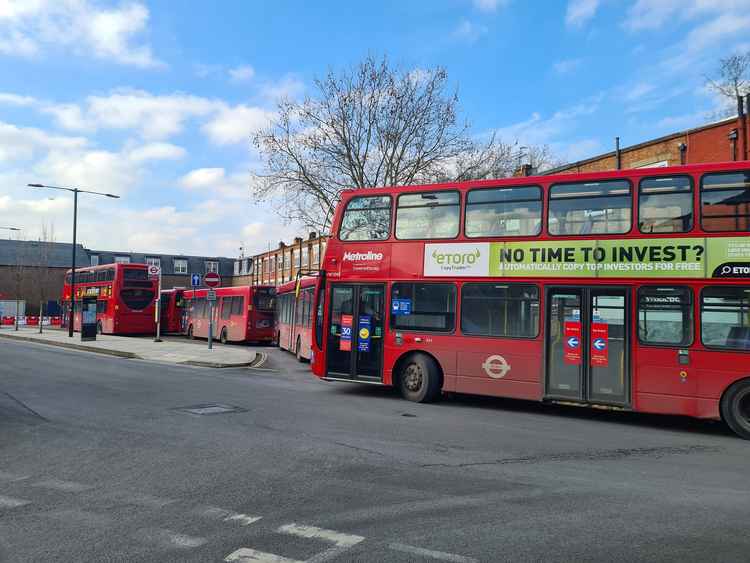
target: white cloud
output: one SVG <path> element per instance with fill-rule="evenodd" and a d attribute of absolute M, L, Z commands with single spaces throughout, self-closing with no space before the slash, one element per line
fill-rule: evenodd
<path fill-rule="evenodd" d="M 473 43 L 477 41 L 480 37 L 488 32 L 488 28 L 483 25 L 474 23 L 467 20 L 462 20 L 454 30 L 453 29 L 452 35 L 455 39 Z"/>
<path fill-rule="evenodd" d="M 187 189 L 201 189 L 216 186 L 217 184 L 225 179 L 225 172 L 224 168 L 201 168 L 192 171 L 185 175 L 180 180 L 180 184 Z"/>
<path fill-rule="evenodd" d="M 645 82 L 641 82 L 636 84 L 628 89 L 625 95 L 625 100 L 629 102 L 634 102 L 653 92 L 656 88 L 653 84 Z"/>
<path fill-rule="evenodd" d="M 599 0 L 569 0 L 566 11 L 565 21 L 568 26 L 573 27 L 581 27 L 587 23 L 594 17 L 599 6 Z"/>
<path fill-rule="evenodd" d="M 0 53 L 16 56 L 35 56 L 46 50 L 68 49 L 78 55 L 89 56 L 121 64 L 145 68 L 164 66 L 162 62 L 155 58 L 148 43 L 138 42 L 138 37 L 147 30 L 149 11 L 142 2 L 132 1 L 115 8 L 100 7 L 98 2 L 91 0 L 5 0 L 0 7 Z"/>
<path fill-rule="evenodd" d="M 72 131 L 77 131 L 81 132 L 95 130 L 95 125 L 87 121 L 80 107 L 76 104 L 49 104 L 42 107 L 41 112 L 52 115 L 57 123 L 63 128 Z"/>
<path fill-rule="evenodd" d="M 278 80 L 273 82 L 268 82 L 262 85 L 260 92 L 261 96 L 272 102 L 275 102 L 280 99 L 292 99 L 301 95 L 305 89 L 304 83 L 294 75 L 288 74 Z"/>
<path fill-rule="evenodd" d="M 30 160 L 42 151 L 53 149 L 80 149 L 86 146 L 87 140 L 81 137 L 69 137 L 53 135 L 37 128 L 21 127 L 11 124 L 0 122 L 0 162 L 6 163 L 19 160 Z"/>
<path fill-rule="evenodd" d="M 568 74 L 578 69 L 582 66 L 583 62 L 583 58 L 575 58 L 573 59 L 567 59 L 556 62 L 553 66 L 554 71 L 558 74 Z"/>
<path fill-rule="evenodd" d="M 261 108 L 242 105 L 232 107 L 226 106 L 222 108 L 216 116 L 202 127 L 203 132 L 207 135 L 212 142 L 218 145 L 225 145 L 245 142 L 249 143 L 252 134 L 268 126 L 274 114 Z"/>
<path fill-rule="evenodd" d="M 173 144 L 161 142 L 144 144 L 130 151 L 128 155 L 133 162 L 142 162 L 156 160 L 178 160 L 184 158 L 187 153 L 185 149 Z"/>
<path fill-rule="evenodd" d="M 507 4 L 508 0 L 473 0 L 473 3 L 476 9 L 485 12 L 495 12 L 499 7 L 503 7 Z"/>
<path fill-rule="evenodd" d="M 253 67 L 249 65 L 240 65 L 240 66 L 233 68 L 229 70 L 229 74 L 232 81 L 238 82 L 242 82 L 251 80 L 255 76 L 255 71 Z"/>
<path fill-rule="evenodd" d="M 0 92 L 0 104 L 16 106 L 31 106 L 37 103 L 34 97 L 24 96 L 10 93 L 4 93 Z"/>

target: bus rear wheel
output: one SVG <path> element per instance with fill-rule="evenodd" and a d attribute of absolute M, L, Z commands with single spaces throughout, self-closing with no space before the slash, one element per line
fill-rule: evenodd
<path fill-rule="evenodd" d="M 720 408 L 722 417 L 731 430 L 744 439 L 750 440 L 750 380 L 744 380 L 734 384 L 722 397 Z"/>
<path fill-rule="evenodd" d="M 98 335 L 102 335 L 103 333 L 103 329 L 101 321 L 98 321 L 97 324 L 97 333 Z"/>
<path fill-rule="evenodd" d="M 223 327 L 220 333 L 220 341 L 222 344 L 226 344 L 228 340 L 227 331 L 226 327 Z"/>
<path fill-rule="evenodd" d="M 188 337 L 191 341 L 192 340 L 196 337 L 194 337 L 193 325 L 189 325 L 188 330 Z"/>
<path fill-rule="evenodd" d="M 295 353 L 297 361 L 301 363 L 305 361 L 302 355 L 302 347 L 301 338 L 298 336 L 296 343 Z"/>
<path fill-rule="evenodd" d="M 439 397 L 442 385 L 442 379 L 439 367 L 434 359 L 426 354 L 417 353 L 408 357 L 404 362 L 399 374 L 399 387 L 404 398 L 416 402 L 432 402 Z"/>

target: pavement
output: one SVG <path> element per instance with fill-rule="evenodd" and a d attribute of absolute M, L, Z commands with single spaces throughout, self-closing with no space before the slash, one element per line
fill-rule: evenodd
<path fill-rule="evenodd" d="M 389 388 L 320 382 L 290 354 L 270 349 L 263 367 L 211 369 L 101 356 L 26 342 L 0 341 L 0 562 L 37 561 L 341 562 L 650 561 L 748 561 L 750 508 L 749 443 L 733 436 L 723 424 L 683 418 L 600 411 L 484 397 L 454 396 L 428 406 L 406 402 Z"/>
<path fill-rule="evenodd" d="M 257 364 L 262 357 L 262 353 L 243 345 L 213 343 L 213 349 L 209 350 L 206 341 L 189 341 L 182 337 L 166 337 L 160 342 L 154 342 L 153 336 L 147 337 L 98 335 L 95 341 L 80 341 L 80 333 L 74 333 L 74 337 L 69 337 L 67 330 L 44 328 L 40 335 L 38 327 L 20 327 L 17 332 L 11 327 L 0 329 L 0 338 L 14 339 L 126 358 L 214 368 L 243 367 Z"/>

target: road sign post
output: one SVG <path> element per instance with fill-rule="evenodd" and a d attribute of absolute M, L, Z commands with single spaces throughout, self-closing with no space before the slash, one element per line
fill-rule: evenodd
<path fill-rule="evenodd" d="M 161 307 L 161 297 L 162 283 L 161 270 L 160 266 L 152 265 L 148 265 L 148 275 L 151 280 L 158 279 L 157 290 L 157 295 L 155 311 L 156 332 L 154 342 L 162 342 L 160 335 Z"/>
<path fill-rule="evenodd" d="M 208 339 L 208 349 L 212 349 L 213 333 L 213 306 L 216 300 L 216 294 L 213 289 L 209 289 L 207 293 L 206 299 L 208 303 L 209 307 L 209 316 Z"/>

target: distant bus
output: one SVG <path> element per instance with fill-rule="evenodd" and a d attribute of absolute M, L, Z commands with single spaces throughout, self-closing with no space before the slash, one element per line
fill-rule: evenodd
<path fill-rule="evenodd" d="M 300 289 L 298 297 L 296 293 L 297 281 L 292 281 L 279 286 L 277 290 L 276 307 L 276 335 L 279 348 L 294 353 L 299 361 L 309 360 L 311 356 L 312 316 L 314 293 L 317 277 L 305 277 L 300 280 Z"/>
<path fill-rule="evenodd" d="M 247 342 L 270 343 L 274 340 L 275 287 L 271 286 L 238 286 L 232 287 L 215 288 L 216 300 L 213 305 L 214 337 L 223 343 L 232 342 Z M 209 325 L 209 304 L 206 298 L 208 289 L 185 290 L 183 296 L 185 303 L 185 313 L 182 331 L 190 338 L 207 338 Z"/>
<path fill-rule="evenodd" d="M 76 270 L 74 325 L 74 330 L 79 331 L 81 324 L 81 298 L 86 297 L 97 297 L 97 330 L 99 334 L 151 334 L 155 332 L 155 301 L 158 288 L 158 281 L 149 279 L 146 264 L 108 264 Z M 65 323 L 69 322 L 69 316 L 71 296 L 71 272 L 67 271 L 64 282 L 62 296 Z"/>
<path fill-rule="evenodd" d="M 165 334 L 172 333 L 183 333 L 184 311 L 184 288 L 172 288 L 174 289 L 162 290 L 160 300 L 160 312 L 161 332 Z"/>
<path fill-rule="evenodd" d="M 410 401 L 434 401 L 442 392 L 460 392 L 604 408 L 724 420 L 738 435 L 750 439 L 750 166 L 749 161 L 672 167 L 457 182 L 429 185 L 344 191 L 338 204 L 317 290 L 312 369 L 320 378 L 394 386 Z"/>

